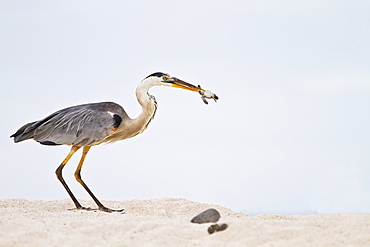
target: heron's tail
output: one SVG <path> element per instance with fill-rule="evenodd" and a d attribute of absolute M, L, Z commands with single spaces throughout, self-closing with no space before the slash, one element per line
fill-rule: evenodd
<path fill-rule="evenodd" d="M 33 138 L 35 128 L 31 126 L 37 122 L 34 122 L 26 124 L 23 126 L 12 135 L 10 137 L 12 138 L 13 136 L 15 143 L 23 141 L 29 139 Z"/>

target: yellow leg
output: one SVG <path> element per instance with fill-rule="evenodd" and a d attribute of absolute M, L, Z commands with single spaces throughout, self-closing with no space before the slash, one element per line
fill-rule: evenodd
<path fill-rule="evenodd" d="M 113 210 L 106 207 L 99 201 L 88 187 L 84 182 L 81 177 L 81 171 L 85 158 L 91 147 L 92 146 L 84 146 L 82 156 L 79 163 L 74 175 L 75 175 L 76 180 L 82 185 L 92 198 L 98 206 L 99 210 L 107 212 L 122 212 L 123 210 L 124 209 L 118 210 Z"/>
<path fill-rule="evenodd" d="M 71 191 L 66 183 L 63 178 L 62 174 L 62 170 L 69 160 L 77 150 L 79 150 L 80 147 L 76 146 L 72 146 L 72 147 L 68 155 L 67 156 L 56 170 L 56 172 L 55 172 L 58 179 L 62 184 L 67 191 L 69 195 L 73 201 L 77 209 L 81 209 L 83 208 Z"/>

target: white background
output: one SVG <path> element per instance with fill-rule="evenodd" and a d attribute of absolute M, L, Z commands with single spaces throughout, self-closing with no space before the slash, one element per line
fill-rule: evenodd
<path fill-rule="evenodd" d="M 220 101 L 205 106 L 197 94 L 182 90 L 169 88 L 154 88 L 149 92 L 156 96 L 159 106 L 155 119 L 145 133 L 132 139 L 91 148 L 82 172 L 82 177 L 100 200 L 123 200 L 174 197 L 219 204 L 251 215 L 265 213 L 302 214 L 354 212 L 370 214 L 370 6 L 369 1 L 312 0 L 308 1 L 222 1 L 218 0 L 180 1 L 20 1 L 1 0 L 0 5 L 0 102 L 1 106 L 0 137 L 1 162 L 0 169 L 0 198 L 24 198 L 34 200 L 49 200 L 69 197 L 53 173 L 69 151 L 68 146 L 48 147 L 29 140 L 15 145 L 9 136 L 25 123 L 38 120 L 64 107 L 84 103 L 111 101 L 121 104 L 132 118 L 141 113 L 134 92 L 139 82 L 148 75 L 157 71 L 167 72 L 190 83 L 209 89 L 218 94 Z M 77 198 L 91 199 L 72 176 L 81 153 L 77 153 L 64 169 L 64 176 Z"/>

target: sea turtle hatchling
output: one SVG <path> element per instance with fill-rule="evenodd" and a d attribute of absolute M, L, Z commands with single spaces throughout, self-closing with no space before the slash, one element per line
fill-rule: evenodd
<path fill-rule="evenodd" d="M 199 85 L 197 86 L 200 88 L 199 93 L 201 96 L 201 98 L 205 104 L 208 104 L 208 101 L 205 99 L 214 99 L 215 103 L 219 99 L 217 95 L 213 93 L 209 90 L 201 89 L 201 86 Z"/>

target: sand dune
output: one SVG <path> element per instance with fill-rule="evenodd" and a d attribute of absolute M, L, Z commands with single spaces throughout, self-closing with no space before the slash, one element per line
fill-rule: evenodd
<path fill-rule="evenodd" d="M 52 201 L 30 201 L 23 199 L 0 200 L 0 246 L 91 246 L 214 246 L 370 246 L 370 215 L 350 213 L 344 214 L 321 214 L 310 216 L 261 215 L 252 217 L 220 206 L 194 202 L 183 199 L 164 199 L 121 201 L 104 201 L 105 205 L 112 208 L 125 208 L 125 214 L 119 213 L 107 213 L 95 211 L 66 210 L 73 207 L 69 199 Z M 220 223 L 228 223 L 228 229 L 209 235 L 207 230 L 211 223 L 203 224 L 190 223 L 191 218 L 209 208 L 216 208 L 221 214 Z M 92 202 L 80 200 L 84 205 L 93 206 Z"/>

